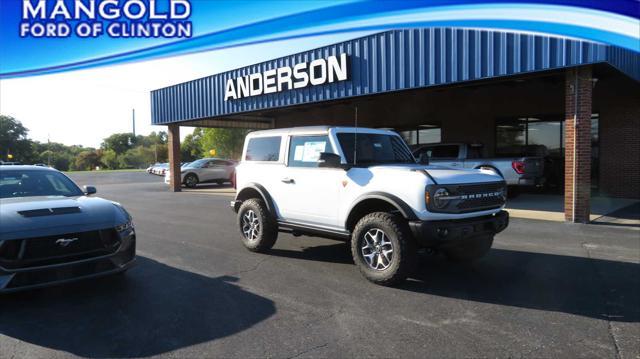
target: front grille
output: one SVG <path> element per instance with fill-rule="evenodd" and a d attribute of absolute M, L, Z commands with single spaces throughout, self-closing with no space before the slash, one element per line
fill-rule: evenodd
<path fill-rule="evenodd" d="M 506 202 L 504 197 L 506 184 L 503 182 L 494 182 L 492 183 L 468 184 L 459 184 L 435 186 L 429 186 L 427 190 L 429 190 L 433 199 L 436 190 L 440 188 L 445 188 L 452 199 L 444 208 L 438 208 L 430 207 L 430 211 L 441 213 L 463 213 L 493 209 L 501 207 Z"/>
<path fill-rule="evenodd" d="M 41 270 L 35 270 L 31 272 L 21 273 L 16 274 L 7 287 L 8 289 L 45 284 L 53 282 L 58 282 L 110 271 L 116 269 L 116 266 L 108 259 L 101 259 L 99 260 L 76 264 L 63 271 Z"/>
<path fill-rule="evenodd" d="M 504 204 L 504 200 L 500 197 L 489 197 L 487 198 L 483 198 L 469 199 L 461 201 L 456 205 L 456 209 L 457 208 L 464 211 L 485 209 L 494 207 L 498 207 Z"/>
<path fill-rule="evenodd" d="M 115 252 L 119 246 L 120 239 L 116 231 L 112 229 L 72 233 L 60 235 L 12 240 L 8 240 L 0 243 L 0 266 L 10 269 L 25 268 L 68 262 L 100 256 Z"/>
<path fill-rule="evenodd" d="M 493 192 L 498 191 L 504 189 L 505 185 L 503 182 L 496 182 L 492 183 L 476 184 L 463 185 L 459 185 L 455 186 L 456 190 L 459 194 L 475 194 L 480 193 Z"/>

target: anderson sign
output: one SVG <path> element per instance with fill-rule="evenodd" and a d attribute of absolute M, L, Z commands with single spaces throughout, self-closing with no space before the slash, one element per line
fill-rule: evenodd
<path fill-rule="evenodd" d="M 280 92 L 282 91 L 302 88 L 310 85 L 314 86 L 343 81 L 348 79 L 348 72 L 347 55 L 343 53 L 338 56 L 330 56 L 325 59 L 317 59 L 310 62 L 304 62 L 296 64 L 292 67 L 286 66 L 248 75 L 230 79 L 226 83 L 224 100 L 236 99 Z"/>

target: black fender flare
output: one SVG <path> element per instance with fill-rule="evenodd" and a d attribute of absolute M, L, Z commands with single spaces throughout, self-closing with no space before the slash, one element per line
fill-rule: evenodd
<path fill-rule="evenodd" d="M 355 200 L 353 205 L 349 209 L 347 217 L 345 221 L 345 228 L 347 228 L 349 222 L 354 209 L 362 202 L 371 199 L 376 199 L 384 201 L 396 208 L 405 219 L 410 221 L 419 220 L 412 208 L 408 204 L 398 197 L 392 194 L 377 191 L 364 194 L 359 197 Z"/>
<path fill-rule="evenodd" d="M 251 197 L 244 197 L 243 195 L 249 192 L 254 191 L 258 192 L 262 199 L 265 203 L 269 212 L 273 215 L 276 216 L 275 206 L 272 198 L 266 189 L 262 185 L 255 183 L 249 183 L 239 191 L 236 196 L 236 205 L 239 206 L 242 201 Z"/>

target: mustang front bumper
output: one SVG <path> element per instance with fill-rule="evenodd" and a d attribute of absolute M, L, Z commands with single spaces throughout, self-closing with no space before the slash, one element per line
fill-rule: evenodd
<path fill-rule="evenodd" d="M 136 238 L 134 230 L 130 230 L 129 232 L 121 236 L 121 241 L 117 250 L 110 254 L 78 260 L 47 265 L 18 268 L 7 268 L 0 266 L 0 293 L 5 293 L 54 285 L 113 274 L 125 271 L 135 264 Z"/>

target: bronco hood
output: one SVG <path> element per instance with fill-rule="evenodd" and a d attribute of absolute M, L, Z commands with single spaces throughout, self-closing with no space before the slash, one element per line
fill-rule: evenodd
<path fill-rule="evenodd" d="M 123 208 L 113 202 L 97 197 L 73 197 L 48 196 L 44 197 L 0 198 L 0 240 L 30 237 L 36 237 L 95 230 L 99 229 L 112 228 L 117 225 L 125 223 L 129 220 L 129 216 Z"/>
<path fill-rule="evenodd" d="M 476 169 L 454 169 L 442 166 L 434 165 L 406 164 L 400 165 L 388 165 L 376 166 L 371 168 L 372 171 L 378 170 L 407 171 L 425 171 L 439 184 L 455 184 L 478 183 L 503 181 L 504 179 L 499 175 L 494 172 Z"/>

